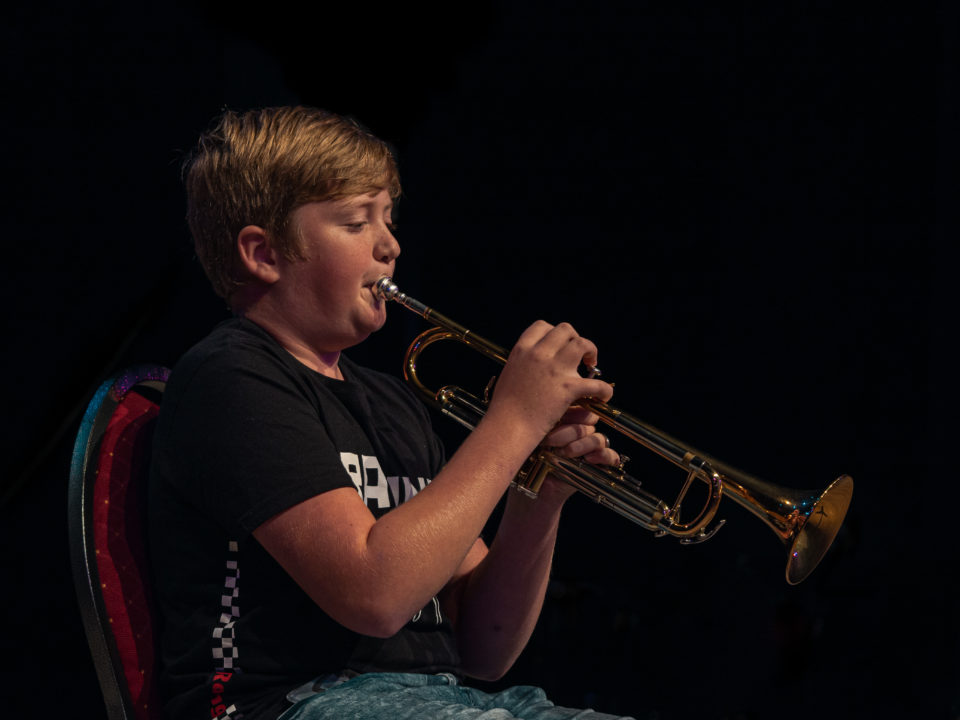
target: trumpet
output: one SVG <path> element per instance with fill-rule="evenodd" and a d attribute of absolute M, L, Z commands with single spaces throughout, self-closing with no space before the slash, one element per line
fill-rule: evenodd
<path fill-rule="evenodd" d="M 757 517 L 777 535 L 787 548 L 786 581 L 792 585 L 802 582 L 820 562 L 838 533 L 852 498 L 853 480 L 849 475 L 841 475 L 823 490 L 794 490 L 760 480 L 704 454 L 607 403 L 584 397 L 576 404 L 598 415 L 599 422 L 686 471 L 686 479 L 671 505 L 641 487 L 641 482 L 624 471 L 624 463 L 614 467 L 592 465 L 582 460 L 562 457 L 544 446 L 536 449 L 512 484 L 518 490 L 534 498 L 547 475 L 553 475 L 601 505 L 607 507 L 660 537 L 673 536 L 683 544 L 700 543 L 712 537 L 726 521 L 714 519 L 724 495 Z M 459 342 L 502 365 L 506 363 L 507 351 L 400 291 L 390 277 L 381 277 L 375 285 L 375 294 L 384 300 L 396 302 L 434 325 L 417 336 L 406 351 L 403 374 L 407 382 L 445 415 L 472 430 L 487 411 L 489 388 L 482 398 L 450 384 L 433 391 L 418 377 L 417 364 L 423 351 L 434 343 L 451 340 Z M 706 499 L 690 520 L 681 519 L 681 504 L 696 479 L 707 485 Z M 590 373 L 599 374 L 597 368 L 588 368 Z"/>

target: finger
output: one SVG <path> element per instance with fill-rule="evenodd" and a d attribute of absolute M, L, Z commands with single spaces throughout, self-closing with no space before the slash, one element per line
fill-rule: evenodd
<path fill-rule="evenodd" d="M 588 409 L 577 406 L 567 409 L 557 426 L 569 424 L 596 425 L 600 417 Z"/>
<path fill-rule="evenodd" d="M 573 326 L 568 323 L 563 322 L 556 325 L 549 335 L 544 337 L 544 341 L 551 344 L 555 352 L 567 355 L 569 360 L 592 368 L 597 366 L 598 358 L 598 349 L 593 342 L 577 333 Z"/>
<path fill-rule="evenodd" d="M 579 335 L 570 323 L 562 322 L 554 326 L 539 321 L 543 326 L 535 324 L 536 330 L 530 334 L 529 338 L 538 337 L 536 344 L 538 350 L 548 357 L 559 356 L 566 363 L 578 366 L 581 362 L 590 366 L 595 365 L 597 360 L 597 349 L 593 343 Z M 544 326 L 551 327 L 547 332 L 540 334 Z M 534 329 L 533 325 L 530 330 Z"/>
<path fill-rule="evenodd" d="M 571 358 L 559 355 L 563 352 L 570 353 L 572 352 L 568 346 L 580 337 L 569 323 L 560 323 L 554 326 L 541 320 L 533 324 L 521 335 L 521 340 L 516 343 L 523 348 L 533 351 L 540 357 L 544 359 L 559 357 L 567 364 L 573 365 L 575 361 Z"/>
<path fill-rule="evenodd" d="M 570 358 L 571 361 L 591 368 L 596 367 L 598 360 L 598 350 L 595 344 L 591 341 L 583 337 L 576 334 L 572 327 L 568 328 L 574 333 L 567 341 L 566 345 L 557 350 Z"/>
<path fill-rule="evenodd" d="M 604 402 L 608 402 L 612 398 L 614 390 L 613 385 L 601 380 L 583 378 L 578 386 L 581 393 L 580 398 L 590 398 Z"/>
<path fill-rule="evenodd" d="M 568 458 L 583 457 L 594 454 L 601 453 L 610 448 L 610 443 L 608 439 L 604 434 L 596 432 L 590 432 L 580 437 L 572 440 L 561 446 L 557 446 L 556 452 L 561 455 Z M 569 429 L 582 426 L 567 426 L 561 430 L 565 432 Z M 558 430 L 558 435 L 562 432 Z"/>
<path fill-rule="evenodd" d="M 621 461 L 621 455 L 611 448 L 604 448 L 594 452 L 588 453 L 582 456 L 584 460 L 592 464 L 599 465 L 606 465 L 616 467 L 620 465 Z"/>
<path fill-rule="evenodd" d="M 562 423 L 549 433 L 544 440 L 544 444 L 550 447 L 559 448 L 567 446 L 571 443 L 575 442 L 596 431 L 592 425 L 575 423 L 571 424 L 566 424 Z"/>
<path fill-rule="evenodd" d="M 539 343 L 546 335 L 554 329 L 554 326 L 542 320 L 538 320 L 525 329 L 516 342 L 514 347 L 527 348 L 532 347 Z"/>
<path fill-rule="evenodd" d="M 621 456 L 611 446 L 611 441 L 607 435 L 600 433 L 596 433 L 593 438 L 596 443 L 598 438 L 602 438 L 602 445 L 597 449 L 587 452 L 582 455 L 582 459 L 593 464 L 602 465 L 621 466 Z"/>

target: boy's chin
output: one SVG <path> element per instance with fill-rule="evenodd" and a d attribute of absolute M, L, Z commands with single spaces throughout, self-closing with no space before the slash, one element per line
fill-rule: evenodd
<path fill-rule="evenodd" d="M 367 320 L 359 329 L 364 340 L 371 334 L 381 329 L 386 324 L 386 313 L 382 312 Z"/>

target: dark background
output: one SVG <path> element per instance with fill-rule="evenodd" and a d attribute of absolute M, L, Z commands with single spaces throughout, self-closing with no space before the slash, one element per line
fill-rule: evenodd
<path fill-rule="evenodd" d="M 658 539 L 579 497 L 570 502 L 561 534 L 551 595 L 528 651 L 503 682 L 542 684 L 557 702 L 650 718 L 960 718 L 954 520 L 957 497 L 951 426 L 958 129 L 957 62 L 960 13 L 953 3 L 782 2 L 765 4 L 593 2 L 362 5 L 355 9 L 276 0 L 263 6 L 211 1 L 135 10 L 130 3 L 42 3 L 8 9 L 3 24 L 4 249 L 3 286 L 5 404 L 2 461 L 3 634 L 0 681 L 4 718 L 53 713 L 98 719 L 104 712 L 79 620 L 68 562 L 65 497 L 70 455 L 82 408 L 100 380 L 119 367 L 146 361 L 170 364 L 225 313 L 191 256 L 179 179 L 179 158 L 219 109 L 302 102 L 355 116 L 396 147 L 406 192 L 398 216 L 403 253 L 396 277 L 404 289 L 492 339 L 508 345 L 532 319 L 568 320 L 599 344 L 604 374 L 617 382 L 616 404 L 745 470 L 789 487 L 820 488 L 844 471 L 857 479 L 852 508 L 835 545 L 811 579 L 794 588 L 783 582 L 785 551 L 770 532 L 736 505 L 723 506 L 728 524 L 711 542 L 691 548 Z M 352 355 L 398 373 L 403 349 L 422 324 L 396 308 L 389 326 Z M 670 494 L 681 475 L 657 464 Z M 452 444 L 459 431 L 439 425 Z"/>

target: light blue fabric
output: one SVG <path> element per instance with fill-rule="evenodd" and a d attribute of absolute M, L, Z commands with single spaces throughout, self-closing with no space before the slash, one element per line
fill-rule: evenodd
<path fill-rule="evenodd" d="M 455 677 L 446 674 L 432 675 L 397 673 L 367 673 L 348 680 L 318 683 L 314 693 L 305 688 L 298 689 L 299 702 L 282 714 L 281 720 L 633 720 L 585 709 L 580 710 L 555 706 L 540 688 L 529 686 L 516 686 L 497 693 L 488 693 L 460 685 Z"/>

